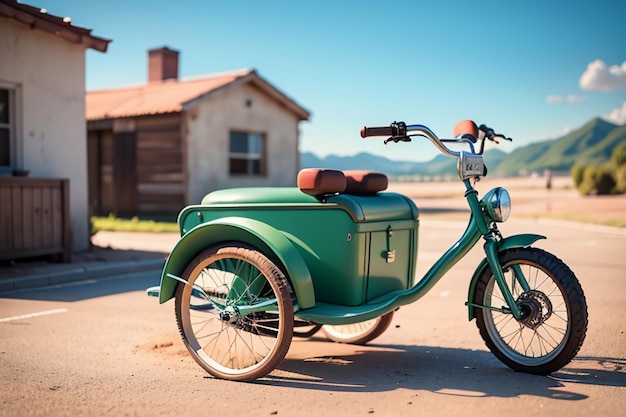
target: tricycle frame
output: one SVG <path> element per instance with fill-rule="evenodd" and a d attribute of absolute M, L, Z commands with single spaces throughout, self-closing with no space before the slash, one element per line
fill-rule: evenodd
<path fill-rule="evenodd" d="M 574 273 L 558 257 L 530 245 L 545 236 L 532 233 L 503 237 L 496 225 L 509 217 L 510 198 L 506 190 L 497 186 L 479 199 L 472 182 L 487 174 L 482 159 L 485 141 L 505 137 L 482 125 L 479 129 L 472 121 L 463 121 L 455 139 L 439 140 L 427 127 L 394 122 L 388 127 L 362 128 L 362 137 L 392 135 L 386 142 L 409 142 L 414 135 L 429 138 L 442 153 L 456 158 L 471 215 L 463 235 L 415 282 L 419 218 L 416 204 L 405 195 L 378 192 L 387 188 L 387 179 L 383 174 L 316 169 L 300 171 L 297 188 L 239 189 L 213 191 L 199 205 L 186 207 L 178 216 L 182 234 L 163 268 L 160 288 L 148 290 L 163 303 L 175 297 L 176 318 L 182 338 L 194 360 L 215 377 L 246 381 L 263 376 L 275 368 L 286 355 L 292 336 L 309 337 L 321 328 L 338 332 L 326 332 L 331 340 L 347 343 L 366 343 L 384 332 L 397 308 L 419 300 L 482 239 L 485 256 L 470 279 L 467 299 L 468 319 L 474 319 L 486 346 L 505 364 L 517 371 L 546 374 L 564 367 L 576 354 L 584 341 L 587 325 L 587 309 L 584 294 Z M 452 151 L 448 142 L 469 146 L 470 152 Z M 312 327 L 311 331 L 294 331 L 302 326 Z M 478 153 L 473 145 L 480 140 Z"/>

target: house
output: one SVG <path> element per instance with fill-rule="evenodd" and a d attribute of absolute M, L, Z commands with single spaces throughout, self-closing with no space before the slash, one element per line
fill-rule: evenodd
<path fill-rule="evenodd" d="M 89 248 L 89 235 L 86 128 L 85 113 L 85 56 L 87 48 L 106 53 L 110 40 L 91 35 L 91 30 L 75 26 L 68 17 L 59 17 L 48 14 L 45 10 L 11 0 L 1 0 L 0 5 L 0 259 L 59 254 L 68 262 L 70 250 L 81 251 Z"/>
<path fill-rule="evenodd" d="M 179 51 L 164 47 L 148 51 L 148 82 L 142 85 L 88 92 L 86 98 L 88 138 L 90 206 L 92 214 L 133 215 L 151 213 L 177 213 L 185 204 L 198 203 L 208 191 L 222 188 L 251 186 L 290 186 L 295 184 L 299 163 L 299 122 L 308 120 L 309 112 L 264 79 L 254 70 L 240 70 L 184 79 L 178 79 Z"/>

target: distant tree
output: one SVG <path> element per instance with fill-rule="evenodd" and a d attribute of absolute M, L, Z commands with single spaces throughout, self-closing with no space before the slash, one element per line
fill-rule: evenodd
<path fill-rule="evenodd" d="M 582 182 L 584 173 L 586 167 L 580 164 L 576 164 L 572 166 L 571 171 L 571 176 L 573 180 L 575 186 L 578 188 Z"/>
<path fill-rule="evenodd" d="M 599 166 L 590 165 L 584 169 L 583 178 L 578 188 L 583 195 L 601 195 L 610 194 L 615 191 L 616 182 L 613 175 L 614 170 L 613 167 L 607 165 Z"/>
<path fill-rule="evenodd" d="M 623 142 L 616 147 L 615 147 L 612 153 L 611 157 L 611 161 L 616 168 L 618 168 L 625 164 L 626 164 L 626 142 Z"/>
<path fill-rule="evenodd" d="M 614 192 L 620 194 L 626 192 L 626 142 L 623 142 L 615 148 L 612 153 L 611 157 L 611 161 L 614 166 L 615 170 L 613 175 L 615 182 Z"/>
<path fill-rule="evenodd" d="M 620 194 L 626 192 L 626 142 L 622 142 L 612 151 L 610 163 L 599 166 L 592 165 L 586 166 L 575 164 L 570 171 L 573 181 L 575 185 L 581 194 L 586 195 Z"/>
<path fill-rule="evenodd" d="M 614 174 L 615 184 L 615 192 L 619 194 L 626 193 L 626 162 L 619 167 L 615 170 Z"/>

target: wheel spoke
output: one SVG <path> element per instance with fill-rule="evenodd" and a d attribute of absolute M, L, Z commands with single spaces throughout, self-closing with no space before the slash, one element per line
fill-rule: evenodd
<path fill-rule="evenodd" d="M 486 269 L 480 276 L 472 304 L 478 308 L 485 306 L 479 312 L 476 322 L 482 336 L 490 350 L 504 363 L 516 370 L 541 374 L 546 374 L 561 368 L 573 358 L 580 348 L 585 336 L 587 325 L 587 308 L 583 292 L 577 279 L 570 269 L 558 258 L 540 249 L 532 248 L 518 248 L 507 250 L 500 254 L 503 272 L 512 276 L 506 279 L 521 316 L 517 319 L 498 310 L 500 302 L 504 306 L 508 305 L 505 301 L 490 270 Z M 572 322 L 573 316 L 581 321 Z"/>
<path fill-rule="evenodd" d="M 293 332 L 293 305 L 284 274 L 262 254 L 256 250 L 234 246 L 217 246 L 204 251 L 194 259 L 183 275 L 189 284 L 196 285 L 208 295 L 209 303 L 199 295 L 192 292 L 189 285 L 179 285 L 176 294 L 176 308 L 177 322 L 185 343 L 196 361 L 207 371 L 217 377 L 236 380 L 248 380 L 260 377 L 274 369 L 287 353 Z M 209 304 L 211 308 L 199 309 L 203 304 Z"/>

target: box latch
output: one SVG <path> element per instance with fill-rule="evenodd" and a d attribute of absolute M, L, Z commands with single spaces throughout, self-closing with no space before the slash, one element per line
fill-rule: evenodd
<path fill-rule="evenodd" d="M 395 261 L 396 251 L 391 249 L 391 237 L 393 236 L 393 232 L 391 226 L 389 225 L 386 230 L 386 244 L 387 248 L 386 253 L 386 262 L 388 263 L 392 263 Z"/>

